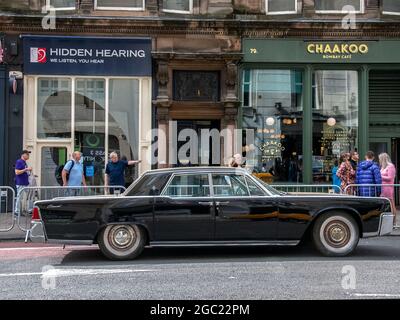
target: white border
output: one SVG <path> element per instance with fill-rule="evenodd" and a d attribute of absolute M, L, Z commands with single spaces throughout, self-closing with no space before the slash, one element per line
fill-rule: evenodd
<path fill-rule="evenodd" d="M 293 11 L 279 11 L 269 12 L 268 7 L 268 1 L 270 0 L 265 0 L 265 4 L 266 12 L 267 15 L 278 15 L 293 14 L 297 14 L 298 12 L 298 0 L 293 0 L 291 1 L 295 1 L 295 10 Z"/>
<path fill-rule="evenodd" d="M 142 0 L 142 7 L 108 7 L 98 6 L 97 2 L 99 1 L 97 0 L 95 0 L 94 3 L 94 10 L 104 10 L 123 11 L 145 11 L 145 0 Z"/>
<path fill-rule="evenodd" d="M 46 10 L 49 11 L 52 9 L 54 9 L 56 11 L 72 11 L 76 10 L 76 3 L 75 1 L 75 6 L 71 7 L 60 7 L 58 8 L 51 4 L 51 0 L 46 0 Z"/>
<path fill-rule="evenodd" d="M 342 10 L 315 10 L 315 13 L 320 14 L 348 14 L 347 12 L 343 12 Z M 364 0 L 359 0 L 360 2 L 360 10 L 356 11 L 354 11 L 354 13 L 359 14 L 364 14 L 365 12 L 365 4 Z"/>
<path fill-rule="evenodd" d="M 182 10 L 168 9 L 162 9 L 163 12 L 171 13 L 184 14 L 192 14 L 193 12 L 193 0 L 188 0 L 189 2 L 189 11 Z"/>

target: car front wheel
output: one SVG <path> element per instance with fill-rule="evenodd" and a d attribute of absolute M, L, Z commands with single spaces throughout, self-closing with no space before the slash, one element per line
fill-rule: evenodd
<path fill-rule="evenodd" d="M 135 225 L 109 225 L 100 232 L 98 242 L 101 252 L 108 258 L 112 260 L 130 260 L 136 258 L 143 251 L 145 244 L 145 234 L 139 226 Z"/>
<path fill-rule="evenodd" d="M 359 241 L 359 228 L 354 218 L 350 214 L 339 212 L 330 212 L 319 217 L 314 226 L 313 231 L 313 240 L 316 247 L 324 256 L 345 256 L 351 254 L 357 246 Z"/>

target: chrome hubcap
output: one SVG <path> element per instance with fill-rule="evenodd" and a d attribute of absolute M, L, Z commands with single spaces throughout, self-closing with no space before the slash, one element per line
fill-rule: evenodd
<path fill-rule="evenodd" d="M 324 231 L 324 237 L 328 244 L 334 247 L 342 247 L 346 245 L 349 241 L 350 239 L 350 232 L 349 228 L 344 222 L 340 221 L 333 221 L 327 225 Z"/>
<path fill-rule="evenodd" d="M 114 226 L 116 227 L 112 227 L 110 231 L 108 236 L 109 242 L 113 248 L 117 249 L 118 250 L 131 248 L 135 243 L 137 239 L 137 235 L 136 232 L 133 227 L 129 226 Z"/>

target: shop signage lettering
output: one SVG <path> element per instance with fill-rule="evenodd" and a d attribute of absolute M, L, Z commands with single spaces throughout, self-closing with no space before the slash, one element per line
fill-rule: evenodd
<path fill-rule="evenodd" d="M 24 73 L 29 74 L 52 75 L 99 75 L 106 76 L 110 75 L 119 76 L 151 76 L 151 39 L 147 38 L 131 38 L 67 37 L 45 36 L 23 36 L 24 56 Z"/>
<path fill-rule="evenodd" d="M 322 54 L 324 59 L 351 59 L 353 54 L 357 54 L 364 55 L 368 53 L 369 49 L 368 45 L 366 44 L 343 43 L 341 44 L 317 43 L 311 43 L 307 45 L 307 52 L 310 54 Z"/>

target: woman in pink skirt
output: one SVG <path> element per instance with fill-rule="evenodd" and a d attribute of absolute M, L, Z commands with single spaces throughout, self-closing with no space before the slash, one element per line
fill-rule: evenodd
<path fill-rule="evenodd" d="M 389 155 L 386 153 L 381 153 L 379 156 L 379 161 L 381 169 L 382 183 L 383 185 L 388 184 L 388 185 L 393 184 L 395 183 L 396 171 L 396 169 L 391 160 Z M 390 199 L 395 216 L 395 222 L 396 220 L 396 210 L 394 198 L 394 186 L 382 186 L 381 197 L 385 197 Z"/>

